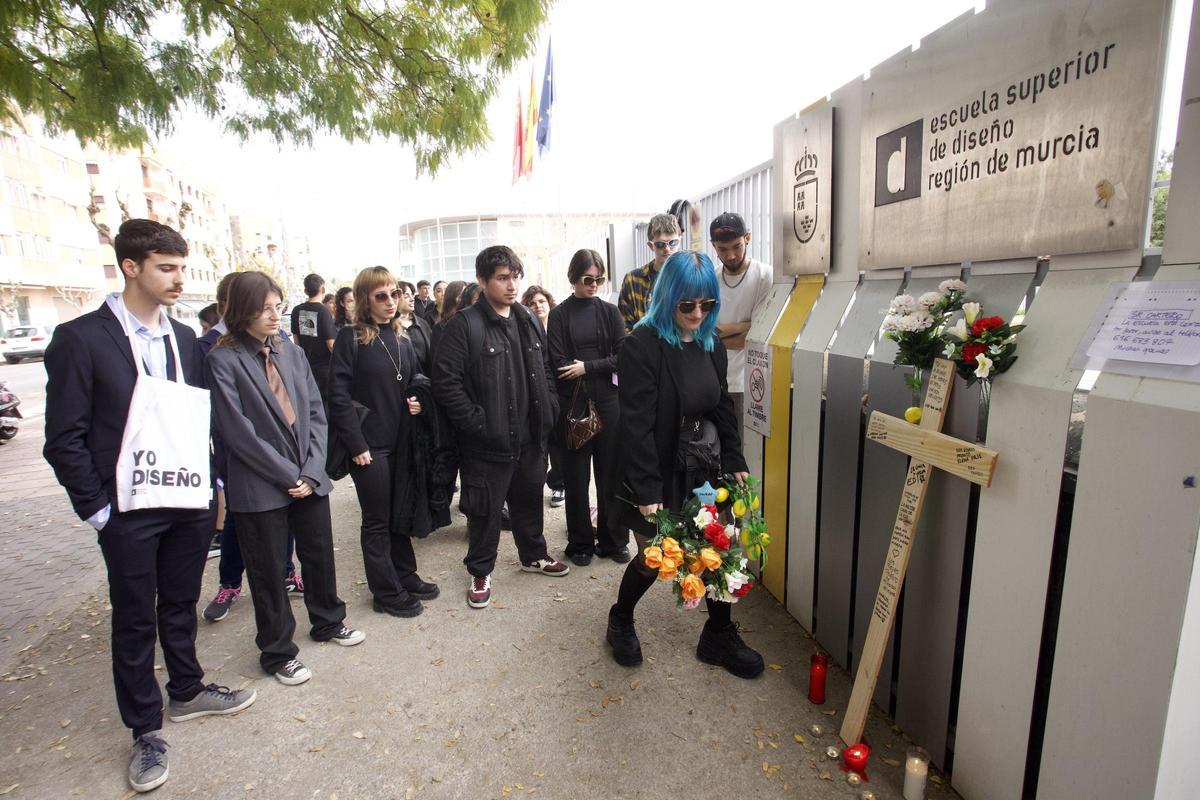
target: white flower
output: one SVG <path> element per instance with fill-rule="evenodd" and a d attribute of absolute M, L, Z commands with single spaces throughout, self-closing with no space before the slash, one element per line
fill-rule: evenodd
<path fill-rule="evenodd" d="M 952 292 L 962 292 L 966 291 L 966 284 L 960 280 L 954 279 L 949 279 L 940 283 L 937 290 L 943 294 L 946 294 Z"/>
<path fill-rule="evenodd" d="M 888 313 L 883 320 L 882 328 L 885 333 L 892 333 L 898 331 L 898 322 L 901 317 L 899 315 Z"/>
<path fill-rule="evenodd" d="M 748 566 L 749 562 L 747 558 L 740 559 L 739 570 L 745 570 Z"/>
<path fill-rule="evenodd" d="M 925 330 L 933 326 L 935 320 L 932 314 L 931 314 L 926 311 L 917 311 L 912 316 L 916 318 L 918 327 L 917 330 Z"/>
<path fill-rule="evenodd" d="M 902 315 L 911 313 L 916 310 L 916 304 L 911 295 L 904 294 L 896 297 L 892 300 L 889 310 L 889 313 Z"/>
<path fill-rule="evenodd" d="M 943 357 L 949 359 L 954 359 L 957 349 L 956 345 L 952 343 L 948 343 L 945 348 L 943 352 Z"/>
<path fill-rule="evenodd" d="M 699 606 L 700 598 L 696 598 L 684 601 L 683 606 L 686 609 L 694 609 Z"/>
<path fill-rule="evenodd" d="M 963 304 L 962 308 L 967 324 L 973 324 L 975 321 L 981 309 L 981 305 L 977 302 L 969 302 Z"/>
<path fill-rule="evenodd" d="M 945 333 L 961 341 L 966 341 L 969 334 L 965 320 L 959 319 L 955 326 L 946 329 Z"/>
<path fill-rule="evenodd" d="M 937 305 L 942 300 L 943 296 L 940 292 L 926 292 L 919 297 L 917 301 L 918 305 L 925 309 L 929 309 Z"/>
<path fill-rule="evenodd" d="M 934 323 L 934 319 L 932 315 L 924 311 L 917 311 L 912 313 L 906 314 L 898 319 L 896 324 L 899 331 L 906 332 L 918 332 L 923 331 L 931 327 Z"/>
<path fill-rule="evenodd" d="M 693 519 L 694 524 L 700 529 L 702 530 L 705 526 L 714 522 L 714 517 L 706 508 L 702 507 L 701 508 Z"/>
<path fill-rule="evenodd" d="M 724 529 L 725 534 L 733 541 L 736 540 L 739 535 L 738 530 L 735 525 L 731 524 L 727 524 Z"/>
<path fill-rule="evenodd" d="M 727 591 L 731 594 L 736 591 L 751 580 L 750 576 L 739 571 L 736 570 L 725 573 L 725 578 Z"/>
<path fill-rule="evenodd" d="M 989 353 L 994 356 L 997 356 L 1002 354 L 1003 349 L 1002 345 L 998 344 L 992 344 L 989 348 Z"/>
<path fill-rule="evenodd" d="M 736 603 L 738 598 L 726 592 L 721 591 L 716 585 L 710 584 L 706 588 L 706 594 L 710 599 L 723 602 Z"/>
<path fill-rule="evenodd" d="M 993 361 L 984 354 L 982 352 L 976 356 L 976 361 L 978 366 L 974 373 L 977 378 L 985 379 L 989 377 L 993 366 Z"/>

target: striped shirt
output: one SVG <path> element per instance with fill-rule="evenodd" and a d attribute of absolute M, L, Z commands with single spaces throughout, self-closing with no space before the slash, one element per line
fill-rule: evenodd
<path fill-rule="evenodd" d="M 627 333 L 632 332 L 634 325 L 645 316 L 649 306 L 651 293 L 658 271 L 653 260 L 630 272 L 624 277 L 619 295 L 618 307 L 626 328 Z"/>

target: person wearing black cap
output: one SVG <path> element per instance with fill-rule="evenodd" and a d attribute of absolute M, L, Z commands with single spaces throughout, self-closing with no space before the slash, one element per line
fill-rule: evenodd
<path fill-rule="evenodd" d="M 710 240 L 719 258 L 720 298 L 717 331 L 728 353 L 727 383 L 729 393 L 734 402 L 737 418 L 742 419 L 744 410 L 743 395 L 744 391 L 745 343 L 753 310 L 766 302 L 773 280 L 773 272 L 770 266 L 749 257 L 747 248 L 752 238 L 741 216 L 732 212 L 724 212 L 714 219 L 710 226 Z"/>

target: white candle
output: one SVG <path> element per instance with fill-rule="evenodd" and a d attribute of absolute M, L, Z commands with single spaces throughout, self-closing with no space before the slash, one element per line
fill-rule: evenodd
<path fill-rule="evenodd" d="M 908 751 L 905 767 L 905 772 L 903 788 L 903 796 L 905 800 L 924 800 L 926 784 L 928 773 L 928 755 L 918 747 Z"/>

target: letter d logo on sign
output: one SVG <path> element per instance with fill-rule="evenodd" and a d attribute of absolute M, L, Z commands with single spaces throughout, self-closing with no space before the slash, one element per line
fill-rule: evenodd
<path fill-rule="evenodd" d="M 875 207 L 921 196 L 921 171 L 923 120 L 918 120 L 897 129 L 879 136 L 876 143 L 875 176 Z"/>

